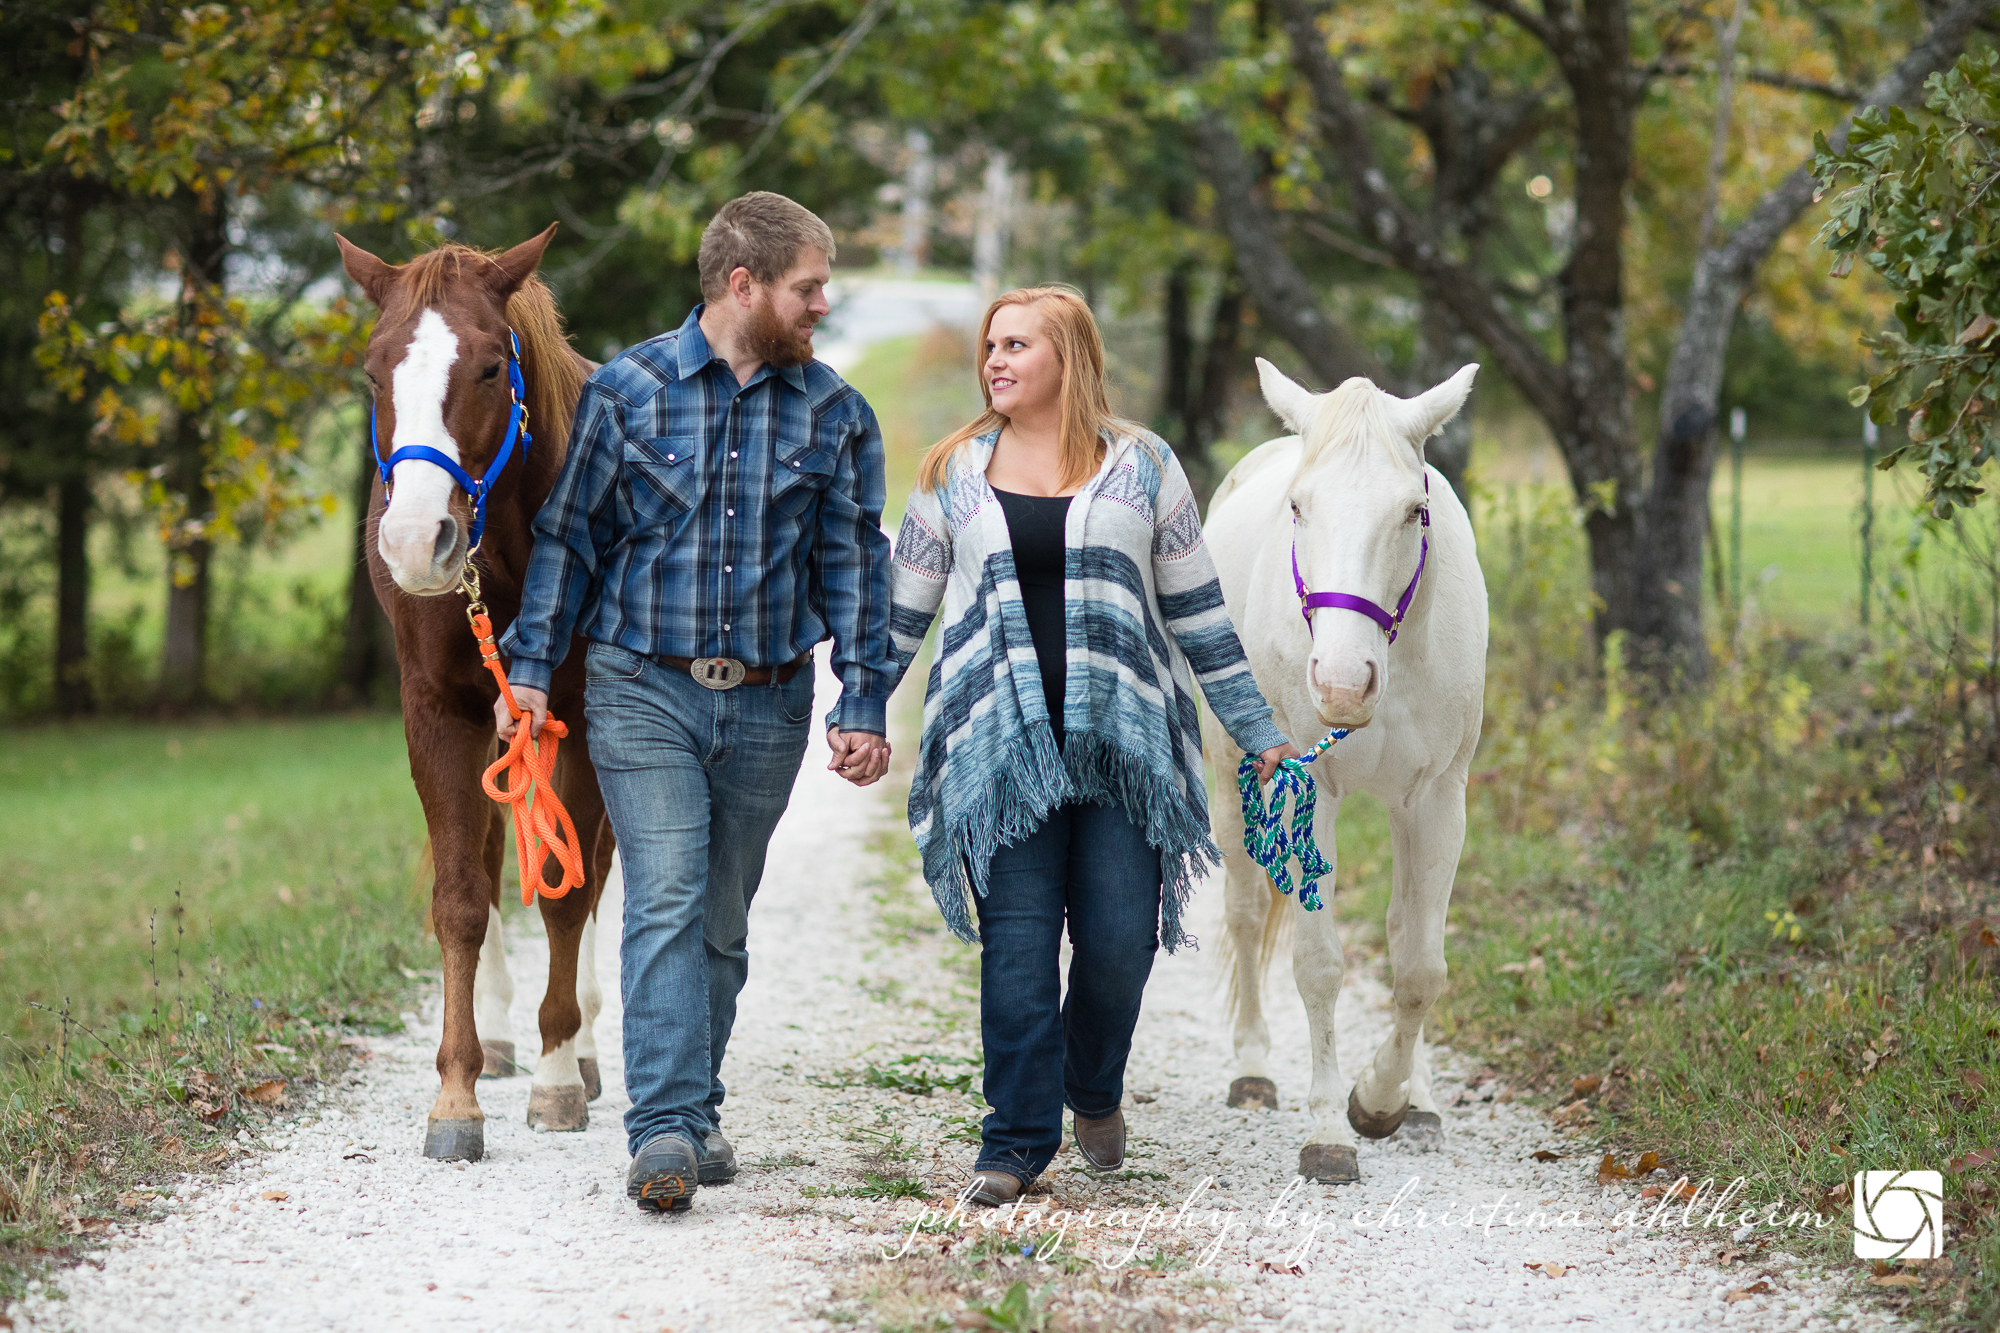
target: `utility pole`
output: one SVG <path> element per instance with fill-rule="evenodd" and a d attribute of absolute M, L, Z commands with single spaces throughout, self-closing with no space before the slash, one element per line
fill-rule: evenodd
<path fill-rule="evenodd" d="M 1864 630 L 1869 627 L 1872 581 L 1872 532 L 1874 519 L 1873 484 L 1878 436 L 1878 428 L 1872 419 L 1864 418 L 1863 427 L 1864 492 L 1861 525 L 1861 558 L 1860 623 Z"/>
<path fill-rule="evenodd" d="M 1739 621 L 1743 602 L 1742 579 L 1742 493 L 1744 450 L 1747 421 L 1745 409 L 1739 406 L 1731 409 L 1730 430 L 1732 442 L 1732 470 L 1730 580 L 1732 606 Z"/>

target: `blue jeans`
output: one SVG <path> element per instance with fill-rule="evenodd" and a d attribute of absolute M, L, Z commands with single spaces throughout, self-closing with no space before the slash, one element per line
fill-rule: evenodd
<path fill-rule="evenodd" d="M 1003 1170 L 1031 1183 L 1061 1147 L 1063 1106 L 1091 1120 L 1112 1114 L 1122 1105 L 1124 1068 L 1157 944 L 1161 891 L 1160 856 L 1120 806 L 1072 803 L 1058 808 L 1029 836 L 994 853 L 986 896 L 975 897 L 982 943 L 980 1011 L 985 1062 L 984 1095 L 992 1110 L 985 1119 L 976 1170 Z M 1061 995 L 1059 955 L 1065 920 L 1073 950 L 1067 995 Z"/>
<path fill-rule="evenodd" d="M 707 1133 L 718 1128 L 725 1090 L 719 1074 L 747 972 L 748 909 L 763 872 L 769 840 L 787 805 L 806 747 L 813 701 L 813 672 L 809 665 L 785 684 L 710 690 L 687 675 L 615 646 L 592 642 L 586 660 L 586 707 L 591 755 L 620 852 L 624 881 L 621 983 L 626 1088 L 632 1104 L 624 1116 L 631 1152 L 663 1133 L 679 1134 L 700 1151 Z"/>

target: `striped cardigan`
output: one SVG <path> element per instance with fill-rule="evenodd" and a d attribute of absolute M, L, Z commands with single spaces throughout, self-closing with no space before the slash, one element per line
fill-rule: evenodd
<path fill-rule="evenodd" d="M 1189 942 L 1181 919 L 1194 882 L 1219 859 L 1208 825 L 1194 679 L 1233 738 L 1252 755 L 1283 743 L 1226 610 L 1215 569 L 1205 548 L 1196 500 L 1179 462 L 1159 436 L 1127 425 L 1107 434 L 1107 458 L 1070 504 L 1065 529 L 1066 743 L 1058 755 L 1016 573 L 1009 527 L 985 473 L 998 432 L 969 441 L 938 491 L 912 493 L 893 552 L 891 634 L 899 681 L 917 655 L 942 602 L 946 616 L 928 682 L 918 765 L 909 800 L 909 818 L 938 907 L 956 936 L 977 942 L 972 893 L 983 895 L 994 850 L 1027 836 L 1065 800 L 1117 800 L 1163 856 L 1160 940 L 1170 952 Z"/>

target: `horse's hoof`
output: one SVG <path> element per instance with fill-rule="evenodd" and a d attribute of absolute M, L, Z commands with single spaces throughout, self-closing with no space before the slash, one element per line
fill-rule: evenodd
<path fill-rule="evenodd" d="M 484 1064 L 480 1077 L 485 1078 L 509 1077 L 521 1072 L 515 1061 L 515 1044 L 510 1041 L 482 1041 L 481 1046 L 484 1059 Z"/>
<path fill-rule="evenodd" d="M 527 1113 L 529 1127 L 560 1132 L 582 1131 L 588 1126 L 588 1113 L 584 1086 L 578 1085 L 538 1086 L 531 1087 Z"/>
<path fill-rule="evenodd" d="M 585 1091 L 586 1101 L 595 1101 L 602 1096 L 602 1086 L 598 1059 L 590 1057 L 579 1057 L 578 1063 Z"/>
<path fill-rule="evenodd" d="M 1278 1093 L 1274 1082 L 1268 1078 L 1259 1076 L 1244 1076 L 1233 1080 L 1228 1091 L 1227 1105 L 1232 1108 L 1265 1109 L 1278 1110 L 1279 1106 Z"/>
<path fill-rule="evenodd" d="M 1298 1174 L 1310 1181 L 1333 1184 L 1358 1182 L 1360 1178 L 1356 1149 L 1350 1145 L 1312 1143 L 1300 1148 Z"/>
<path fill-rule="evenodd" d="M 1410 1109 L 1407 1104 L 1393 1112 L 1380 1114 L 1367 1111 L 1358 1101 L 1358 1089 L 1351 1089 L 1347 1112 L 1347 1117 L 1354 1130 L 1366 1138 L 1378 1140 L 1389 1137 L 1402 1125 Z"/>
<path fill-rule="evenodd" d="M 483 1119 L 434 1119 L 427 1123 L 424 1150 L 425 1158 L 442 1161 L 479 1161 L 483 1155 Z"/>
<path fill-rule="evenodd" d="M 1394 1135 L 1397 1140 L 1423 1150 L 1434 1150 L 1442 1144 L 1442 1122 L 1440 1113 L 1419 1111 L 1411 1109 Z"/>

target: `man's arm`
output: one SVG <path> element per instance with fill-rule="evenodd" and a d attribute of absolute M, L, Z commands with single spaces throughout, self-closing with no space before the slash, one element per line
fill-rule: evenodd
<path fill-rule="evenodd" d="M 509 659 L 509 684 L 547 694 L 553 670 L 566 656 L 578 617 L 601 570 L 601 559 L 614 537 L 615 489 L 622 453 L 616 402 L 593 383 L 586 383 L 579 401 L 567 455 L 556 483 L 534 521 L 535 542 L 523 588 L 521 611 L 499 640 L 500 651 Z"/>
<path fill-rule="evenodd" d="M 826 619 L 834 641 L 832 664 L 842 683 L 842 695 L 826 722 L 830 729 L 886 737 L 886 703 L 897 674 L 891 647 L 889 582 L 890 542 L 880 526 L 886 488 L 884 449 L 877 419 L 864 401 L 820 504 L 819 526 L 814 549 Z"/>

